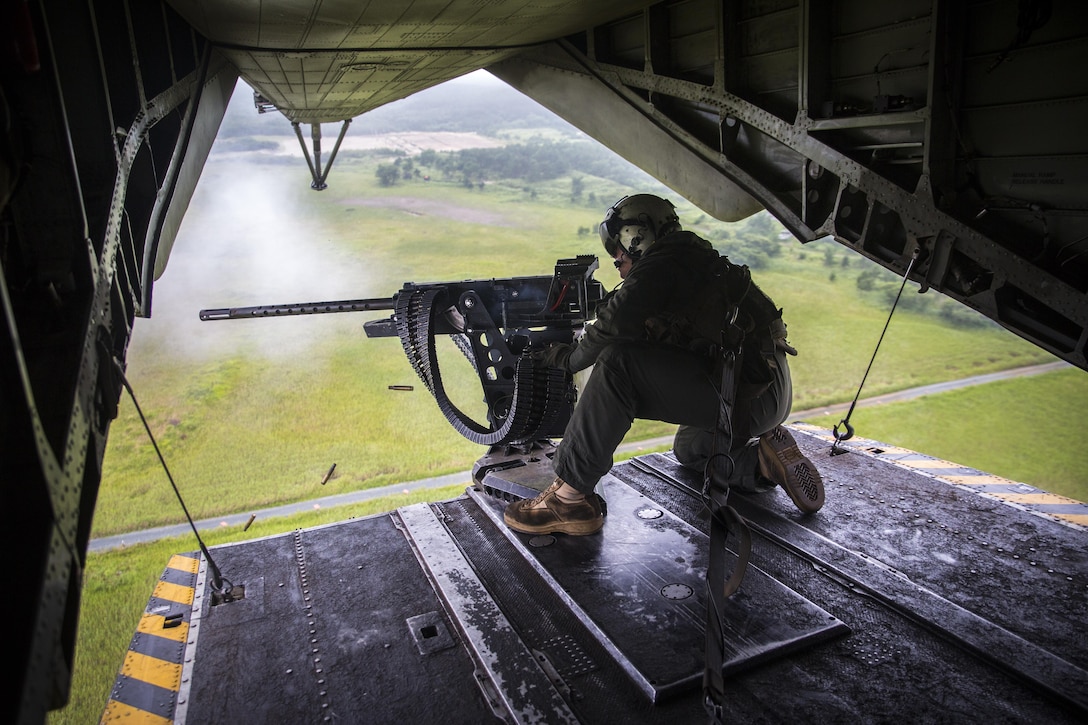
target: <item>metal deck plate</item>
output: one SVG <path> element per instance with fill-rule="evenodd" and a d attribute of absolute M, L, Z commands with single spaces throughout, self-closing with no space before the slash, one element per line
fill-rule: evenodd
<path fill-rule="evenodd" d="M 214 605 L 205 568 L 190 557 L 175 556 L 152 596 L 117 681 L 104 721 L 122 722 L 141 712 L 180 722 L 414 722 L 440 715 L 449 722 L 492 722 L 505 694 L 482 682 L 481 655 L 517 690 L 524 680 L 504 675 L 530 651 L 579 723 L 669 723 L 706 721 L 697 682 L 702 664 L 707 520 L 697 493 L 699 480 L 667 454 L 652 454 L 615 466 L 603 489 L 610 511 L 604 531 L 592 537 L 524 537 L 508 530 L 499 519 L 505 503 L 479 491 L 436 505 L 422 532 L 396 512 L 212 549 L 223 574 L 245 590 L 241 601 Z M 904 716 L 920 721 L 1085 723 L 1088 662 L 1083 632 L 1088 568 L 1084 530 L 932 474 L 932 466 L 905 466 L 876 450 L 828 457 L 829 444 L 795 428 L 798 445 L 821 468 L 828 502 L 816 515 L 801 515 L 781 490 L 732 499 L 754 530 L 753 564 L 728 613 L 735 649 L 724 691 L 728 719 L 739 722 L 892 722 Z M 469 627 L 491 600 L 519 637 L 492 637 L 492 627 Z M 518 467 L 533 488 L 554 475 L 536 464 Z M 842 619 L 851 633 L 811 646 L 846 628 L 824 611 Z M 560 707 L 547 721 L 571 717 Z"/>
<path fill-rule="evenodd" d="M 639 688 L 655 701 L 696 687 L 702 680 L 705 643 L 707 536 L 609 474 L 597 486 L 609 506 L 606 524 L 598 535 L 577 537 L 563 535 L 527 536 L 506 529 L 501 517 L 506 504 L 477 491 L 471 494 L 480 506 L 537 567 L 543 577 L 592 623 Z M 765 574 L 750 564 L 740 591 L 726 603 L 727 648 L 724 669 L 727 675 L 850 631 L 843 622 Z"/>
<path fill-rule="evenodd" d="M 384 721 L 417 722 L 434 718 L 436 702 L 448 702 L 454 722 L 488 722 L 495 714 L 479 692 L 473 666 L 449 626 L 440 602 L 403 535 L 388 515 L 340 523 L 213 549 L 215 558 L 225 577 L 247 589 L 243 600 L 215 606 L 205 596 L 201 611 L 201 635 L 187 656 L 194 664 L 186 716 L 177 722 L 201 723 L 230 721 L 250 723 L 363 722 L 372 716 Z"/>
<path fill-rule="evenodd" d="M 472 651 L 478 667 L 478 677 L 486 677 L 491 684 L 494 697 L 502 700 L 504 709 L 518 722 L 540 722 L 573 723 L 577 721 L 532 652 L 526 647 L 472 569 L 453 539 L 428 505 L 422 503 L 399 509 L 399 516 L 415 546 L 421 561 Z"/>

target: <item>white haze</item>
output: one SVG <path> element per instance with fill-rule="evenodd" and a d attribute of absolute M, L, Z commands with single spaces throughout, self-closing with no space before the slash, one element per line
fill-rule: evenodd
<path fill-rule="evenodd" d="M 404 280 L 373 279 L 379 272 L 368 269 L 364 259 L 346 254 L 318 217 L 302 208 L 317 191 L 309 190 L 309 171 L 302 157 L 289 163 L 260 163 L 260 157 L 284 152 L 237 152 L 228 139 L 221 138 L 214 144 L 162 276 L 154 282 L 151 318 L 137 318 L 128 357 L 131 364 L 161 356 L 184 360 L 207 360 L 247 351 L 273 356 L 302 356 L 335 332 L 346 329 L 361 335 L 363 321 L 379 317 L 379 313 L 353 313 L 250 320 L 199 321 L 199 309 L 387 296 L 396 291 Z M 262 138 L 281 137 L 281 149 L 300 154 L 287 120 L 279 113 L 256 114 L 252 89 L 240 80 L 227 110 L 227 119 L 245 117 L 247 128 L 258 127 Z M 489 73 L 479 71 L 447 83 L 463 86 L 509 88 Z M 340 127 L 334 124 L 323 127 L 326 159 Z M 336 183 L 336 165 L 329 176 L 330 185 Z"/>
<path fill-rule="evenodd" d="M 341 252 L 320 220 L 299 208 L 297 186 L 311 194 L 308 171 L 300 158 L 301 166 L 241 164 L 216 157 L 214 151 L 200 181 L 163 276 L 154 283 L 151 318 L 137 320 L 129 359 L 144 352 L 202 359 L 247 350 L 272 355 L 300 355 L 336 329 L 349 324 L 360 328 L 365 318 L 352 314 L 249 320 L 199 321 L 199 309 L 390 295 L 394 290 L 382 291 L 369 279 L 364 262 Z"/>

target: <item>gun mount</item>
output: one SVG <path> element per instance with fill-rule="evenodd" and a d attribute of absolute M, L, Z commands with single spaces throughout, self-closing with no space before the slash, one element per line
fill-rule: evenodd
<path fill-rule="evenodd" d="M 577 396 L 570 376 L 563 371 L 535 364 L 527 352 L 558 342 L 571 342 L 584 325 L 603 296 L 603 285 L 592 277 L 599 264 L 594 255 L 557 260 L 554 275 L 420 284 L 408 282 L 390 298 L 378 298 L 200 310 L 200 320 L 245 319 L 361 311 L 393 310 L 392 317 L 363 324 L 367 337 L 399 337 L 409 362 L 433 396 L 446 419 L 465 437 L 484 446 L 517 445 L 563 434 Z M 443 384 L 435 343 L 437 335 L 449 335 L 474 366 L 484 392 L 488 423 L 486 427 L 461 411 L 448 397 Z"/>

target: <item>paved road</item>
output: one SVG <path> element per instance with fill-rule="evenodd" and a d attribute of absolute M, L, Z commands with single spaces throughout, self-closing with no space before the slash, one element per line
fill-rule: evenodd
<path fill-rule="evenodd" d="M 920 397 L 1012 378 L 1030 376 L 1052 372 L 1072 367 L 1068 362 L 1055 362 L 1008 370 L 940 383 L 912 388 L 892 393 L 859 399 L 858 407 L 865 407 L 909 400 Z M 824 407 L 791 412 L 790 420 L 795 421 L 807 420 L 844 414 L 850 409 L 850 402 Z M 624 445 L 619 448 L 618 452 L 633 452 L 658 448 L 672 443 L 672 436 L 667 436 Z M 833 423 L 838 423 L 841 419 L 835 419 Z"/>
<path fill-rule="evenodd" d="M 423 489 L 443 487 L 462 483 L 467 486 L 471 481 L 470 473 L 466 472 L 346 493 L 252 512 L 263 519 L 289 515 Z M 1060 361 L 924 386 L 859 400 L 859 405 L 867 406 L 898 402 L 966 387 L 1012 378 L 1042 374 L 1071 367 L 1067 362 Z M 88 551 L 98 552 L 169 537 L 184 536 L 191 531 L 186 523 L 91 540 Z M 197 529 L 204 531 L 228 526 L 243 525 L 249 520 L 251 512 L 196 521 Z M 845 404 L 792 412 L 791 420 L 802 420 L 845 413 L 851 404 Z M 621 453 L 632 453 L 671 445 L 673 437 L 667 436 L 624 445 L 617 450 Z"/>
<path fill-rule="evenodd" d="M 860 400 L 858 405 L 871 406 L 914 399 L 923 396 L 946 392 L 953 390 L 1012 378 L 1029 376 L 1052 372 L 1071 367 L 1069 363 L 1059 361 L 1050 363 L 1008 370 L 956 380 L 913 388 Z M 791 419 L 796 420 L 808 419 L 823 415 L 830 415 L 847 412 L 851 404 L 845 403 L 837 405 L 803 411 L 795 411 L 791 413 Z"/>

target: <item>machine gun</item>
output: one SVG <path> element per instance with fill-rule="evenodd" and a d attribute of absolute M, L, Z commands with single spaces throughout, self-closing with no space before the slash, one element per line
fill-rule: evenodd
<path fill-rule="evenodd" d="M 422 284 L 408 283 L 390 298 L 364 299 L 200 310 L 200 320 L 243 319 L 359 311 L 393 310 L 391 318 L 363 323 L 367 337 L 399 337 L 410 363 L 433 396 L 446 419 L 465 437 L 484 446 L 518 445 L 563 434 L 572 411 L 576 393 L 569 373 L 535 363 L 527 353 L 556 342 L 571 342 L 584 325 L 603 296 L 603 285 L 592 277 L 599 264 L 596 256 L 584 255 L 556 261 L 554 275 Z M 463 413 L 450 400 L 444 389 L 435 344 L 435 335 L 449 335 L 474 365 L 484 393 L 488 422 L 486 427 Z"/>

